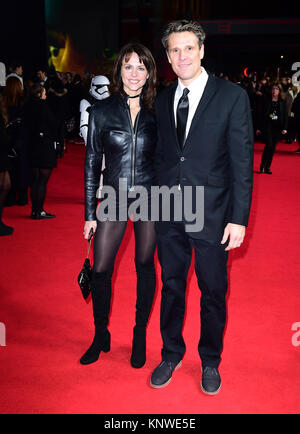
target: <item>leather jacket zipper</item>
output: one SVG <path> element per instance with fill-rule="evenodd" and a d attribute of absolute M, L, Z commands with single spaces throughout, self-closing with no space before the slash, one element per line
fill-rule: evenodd
<path fill-rule="evenodd" d="M 131 184 L 130 189 L 134 189 L 135 179 L 135 168 L 136 150 L 136 143 L 137 135 L 138 125 L 140 114 L 141 109 L 137 115 L 137 117 L 135 123 L 135 128 L 133 127 L 129 107 L 128 108 L 128 113 L 131 129 L 133 144 L 132 148 L 132 152 L 131 175 Z"/>

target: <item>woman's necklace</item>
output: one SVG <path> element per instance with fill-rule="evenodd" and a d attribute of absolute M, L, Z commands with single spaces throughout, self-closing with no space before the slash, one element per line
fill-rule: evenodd
<path fill-rule="evenodd" d="M 133 99 L 138 97 L 142 94 L 139 94 L 135 96 L 129 96 L 127 93 L 128 98 Z"/>

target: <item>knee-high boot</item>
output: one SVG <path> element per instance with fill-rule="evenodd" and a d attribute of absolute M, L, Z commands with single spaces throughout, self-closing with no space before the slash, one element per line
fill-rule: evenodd
<path fill-rule="evenodd" d="M 101 351 L 106 352 L 110 352 L 110 334 L 107 328 L 109 316 L 111 299 L 111 282 L 112 272 L 93 272 L 92 279 L 92 287 L 91 291 L 95 331 L 93 342 L 89 348 L 80 360 L 80 364 L 87 365 L 96 362 L 98 359 Z"/>
<path fill-rule="evenodd" d="M 136 261 L 135 263 L 137 276 L 137 290 L 136 313 L 135 317 L 136 321 L 133 331 L 132 353 L 131 358 L 131 365 L 135 368 L 140 368 L 146 363 L 146 329 L 153 302 L 156 285 L 156 275 L 154 263 L 145 264 L 141 264 Z"/>

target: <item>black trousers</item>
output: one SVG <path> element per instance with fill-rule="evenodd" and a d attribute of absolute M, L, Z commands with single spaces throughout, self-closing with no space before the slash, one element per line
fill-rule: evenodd
<path fill-rule="evenodd" d="M 274 127 L 269 127 L 269 128 L 265 133 L 265 145 L 261 161 L 261 166 L 259 167 L 269 169 L 271 166 L 276 147 L 276 146 L 280 139 L 281 135 L 281 131 L 280 127 L 276 125 L 272 126 Z"/>
<path fill-rule="evenodd" d="M 221 354 L 223 347 L 223 335 L 226 319 L 226 295 L 228 286 L 227 269 L 228 252 L 225 252 L 225 246 L 218 243 L 191 238 L 186 232 L 182 223 L 170 223 L 169 231 L 165 234 L 158 234 L 158 255 L 162 270 L 162 279 L 163 283 L 161 305 L 161 333 L 163 341 L 162 360 L 178 362 L 182 359 L 186 348 L 182 333 L 185 310 L 186 281 L 191 262 L 193 247 L 195 251 L 195 271 L 201 291 L 201 332 L 198 349 L 203 366 L 218 367 L 221 360 Z"/>

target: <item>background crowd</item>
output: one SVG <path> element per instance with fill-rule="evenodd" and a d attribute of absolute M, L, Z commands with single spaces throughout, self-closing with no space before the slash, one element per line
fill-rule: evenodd
<path fill-rule="evenodd" d="M 31 201 L 32 211 L 30 218 L 35 219 L 53 218 L 56 216 L 46 212 L 43 207 L 47 184 L 58 159 L 62 158 L 67 150 L 67 143 L 71 140 L 78 141 L 80 126 L 80 100 L 89 98 L 90 83 L 95 74 L 86 72 L 81 76 L 73 72 L 59 72 L 53 68 L 39 67 L 29 79 L 23 77 L 23 67 L 21 63 L 15 62 L 10 65 L 1 65 L 0 72 L 5 73 L 0 82 L 0 236 L 13 234 L 13 229 L 2 222 L 2 214 L 4 206 L 25 206 Z M 271 173 L 270 166 L 278 140 L 283 140 L 288 144 L 298 142 L 299 148 L 295 153 L 300 154 L 300 85 L 293 84 L 291 76 L 269 76 L 266 71 L 258 78 L 256 73 L 251 73 L 246 77 L 243 73 L 233 76 L 223 73 L 218 75 L 221 79 L 230 80 L 245 88 L 249 96 L 256 140 L 265 143 L 264 158 L 268 155 L 269 163 L 261 162 L 260 173 Z M 161 79 L 158 90 L 170 84 Z M 279 90 L 274 98 L 274 90 Z"/>

